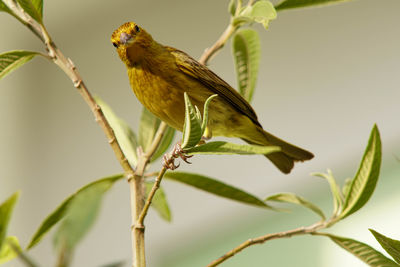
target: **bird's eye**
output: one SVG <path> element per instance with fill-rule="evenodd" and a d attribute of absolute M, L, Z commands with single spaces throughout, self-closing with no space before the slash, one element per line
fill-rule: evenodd
<path fill-rule="evenodd" d="M 113 46 L 117 48 L 118 46 L 118 44 L 114 42 L 113 43 L 112 42 Z"/>
<path fill-rule="evenodd" d="M 136 32 L 140 32 L 140 30 L 139 26 L 135 25 L 135 30 Z"/>

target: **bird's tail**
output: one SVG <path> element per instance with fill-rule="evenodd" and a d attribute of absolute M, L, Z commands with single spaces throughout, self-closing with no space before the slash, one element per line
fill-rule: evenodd
<path fill-rule="evenodd" d="M 257 138 L 251 138 L 251 140 L 246 138 L 241 138 L 250 144 L 260 145 L 267 146 L 279 146 L 282 151 L 273 153 L 266 155 L 267 158 L 281 171 L 286 174 L 290 173 L 290 172 L 293 167 L 295 162 L 300 161 L 311 160 L 314 156 L 312 153 L 282 140 L 267 132 L 260 127 L 257 126 Z"/>

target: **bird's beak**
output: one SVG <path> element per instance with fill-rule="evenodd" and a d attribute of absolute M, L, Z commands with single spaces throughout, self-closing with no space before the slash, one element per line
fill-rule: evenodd
<path fill-rule="evenodd" d="M 134 39 L 133 36 L 124 32 L 123 31 L 120 35 L 120 42 L 125 45 L 129 45 L 133 43 Z"/>

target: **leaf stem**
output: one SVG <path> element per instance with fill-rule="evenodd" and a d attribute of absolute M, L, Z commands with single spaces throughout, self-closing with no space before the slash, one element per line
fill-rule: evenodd
<path fill-rule="evenodd" d="M 297 228 L 287 231 L 268 234 L 253 239 L 249 239 L 242 243 L 214 261 L 207 265 L 207 267 L 212 267 L 217 266 L 228 259 L 232 257 L 246 248 L 256 244 L 261 244 L 271 240 L 283 238 L 288 238 L 294 236 L 308 234 L 314 234 L 319 230 L 327 227 L 327 222 L 321 221 L 307 227 L 301 227 Z"/>
<path fill-rule="evenodd" d="M 12 241 L 8 241 L 8 244 L 13 251 L 17 254 L 19 259 L 26 265 L 24 266 L 31 267 L 39 267 L 26 253 L 21 250 L 19 246 L 18 246 Z"/>

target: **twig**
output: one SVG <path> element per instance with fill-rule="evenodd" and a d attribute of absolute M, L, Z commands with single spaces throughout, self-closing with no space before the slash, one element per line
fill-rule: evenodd
<path fill-rule="evenodd" d="M 28 255 L 21 250 L 19 246 L 17 246 L 14 242 L 9 240 L 8 243 L 8 244 L 13 251 L 18 255 L 18 257 L 26 266 L 31 267 L 39 267 Z"/>
<path fill-rule="evenodd" d="M 261 244 L 267 241 L 275 239 L 283 238 L 287 238 L 298 235 L 312 234 L 321 229 L 326 228 L 329 224 L 326 222 L 322 221 L 307 227 L 300 227 L 292 230 L 264 235 L 253 239 L 249 239 L 217 259 L 206 266 L 209 267 L 213 267 L 218 265 L 250 246 L 257 244 Z"/>

